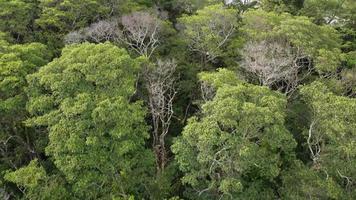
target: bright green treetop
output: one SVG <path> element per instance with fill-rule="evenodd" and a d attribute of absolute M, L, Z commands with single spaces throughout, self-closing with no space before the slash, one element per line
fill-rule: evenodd
<path fill-rule="evenodd" d="M 32 43 L 20 45 L 13 45 L 4 40 L 0 34 L 0 118 L 0 141 L 2 141 L 0 147 L 2 151 L 0 158 L 0 167 L 11 168 L 16 168 L 27 162 L 39 151 L 44 147 L 35 141 L 39 138 L 39 135 L 34 134 L 30 129 L 24 127 L 22 123 L 28 115 L 26 108 L 27 94 L 26 96 L 25 89 L 27 86 L 26 75 L 33 73 L 40 67 L 48 62 L 50 58 L 45 45 L 37 43 Z"/>
<path fill-rule="evenodd" d="M 275 198 L 273 187 L 281 171 L 281 166 L 293 157 L 295 144 L 292 136 L 284 126 L 286 99 L 282 94 L 272 91 L 265 87 L 233 82 L 232 76 L 223 69 L 215 74 L 203 75 L 205 81 L 212 80 L 213 85 L 218 86 L 216 95 L 213 100 L 204 104 L 201 115 L 191 118 L 184 130 L 181 137 L 178 137 L 172 148 L 180 168 L 184 173 L 183 182 L 190 185 L 196 191 L 195 198 L 208 199 L 216 199 L 220 197 L 233 199 L 240 198 L 244 199 L 269 198 Z M 221 78 L 226 80 L 215 80 Z"/>
<path fill-rule="evenodd" d="M 74 195 L 80 198 L 90 199 L 97 198 L 121 197 L 139 190 L 144 183 L 140 178 L 132 179 L 132 175 L 143 178 L 143 171 L 148 171 L 147 165 L 151 160 L 151 153 L 144 148 L 145 140 L 149 137 L 144 120 L 145 113 L 139 102 L 133 104 L 129 100 L 134 91 L 134 85 L 141 60 L 131 58 L 126 51 L 108 43 L 95 45 L 95 44 L 84 43 L 67 47 L 62 51 L 62 56 L 43 67 L 35 74 L 28 76 L 29 86 L 28 93 L 30 97 L 27 109 L 34 117 L 26 121 L 28 125 L 37 126 L 47 126 L 49 133 L 49 143 L 45 152 L 51 157 L 55 165 L 64 175 L 69 184 L 71 184 Z"/>
<path fill-rule="evenodd" d="M 26 80 L 26 75 L 30 74 L 34 72 L 41 66 L 47 63 L 50 56 L 46 52 L 46 46 L 38 43 L 33 43 L 21 45 L 12 45 L 5 41 L 0 38 L 1 47 L 0 48 L 0 89 L 1 93 L 0 98 L 0 110 L 3 115 L 7 113 L 13 115 L 19 111 L 19 115 L 23 115 L 24 107 L 26 102 L 25 100 L 24 87 L 27 85 Z M 18 115 L 15 117 L 19 117 Z"/>

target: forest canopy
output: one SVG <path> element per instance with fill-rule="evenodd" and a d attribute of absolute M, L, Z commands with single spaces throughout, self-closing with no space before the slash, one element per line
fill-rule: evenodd
<path fill-rule="evenodd" d="M 122 200 L 147 199 L 153 200 L 260 199 L 318 199 L 323 200 L 356 199 L 356 2 L 352 0 L 0 0 L 0 198 L 5 200 L 20 199 L 43 200 L 83 199 Z"/>

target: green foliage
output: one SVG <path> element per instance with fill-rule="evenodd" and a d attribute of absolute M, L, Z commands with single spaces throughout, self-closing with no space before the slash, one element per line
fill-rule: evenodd
<path fill-rule="evenodd" d="M 348 52 L 345 56 L 345 60 L 347 64 L 348 68 L 356 68 L 356 51 L 352 51 Z"/>
<path fill-rule="evenodd" d="M 349 69 L 345 69 L 341 72 L 341 76 L 342 76 L 341 82 L 343 89 L 344 93 L 341 94 L 343 94 L 350 97 L 355 97 L 356 95 L 356 63 L 355 65 L 354 63 L 353 68 Z"/>
<path fill-rule="evenodd" d="M 140 63 L 140 59 L 132 59 L 125 50 L 116 47 L 108 43 L 96 45 L 85 43 L 81 45 L 69 46 L 63 50 L 62 56 L 43 67 L 35 74 L 28 76 L 29 86 L 28 93 L 30 97 L 28 109 L 34 117 L 27 120 L 27 124 L 33 126 L 47 126 L 49 133 L 49 143 L 46 149 L 47 154 L 52 157 L 54 164 L 64 175 L 69 184 L 71 184 L 74 195 L 80 198 L 105 198 L 126 195 L 139 190 L 144 184 L 145 171 L 149 173 L 149 167 L 152 160 L 151 152 L 144 148 L 145 141 L 148 137 L 147 128 L 144 122 L 145 113 L 140 102 L 130 103 L 129 98 L 133 94 L 136 76 Z M 138 178 L 132 179 L 133 174 Z"/>
<path fill-rule="evenodd" d="M 39 6 L 41 10 L 41 12 L 38 19 L 36 19 L 36 24 L 44 30 L 61 31 L 59 32 L 64 33 L 86 27 L 91 23 L 95 22 L 104 17 L 110 17 L 115 14 L 117 15 L 145 8 L 145 5 L 150 5 L 151 3 L 149 1 L 145 0 L 134 1 L 130 0 L 118 1 L 120 0 L 83 0 L 79 1 L 75 0 L 42 0 Z"/>
<path fill-rule="evenodd" d="M 297 161 L 294 166 L 290 169 L 288 171 L 284 172 L 282 176 L 283 186 L 280 191 L 281 195 L 283 199 L 346 199 L 342 195 L 342 189 L 337 185 L 333 179 L 326 174 L 318 173 L 317 170 L 308 168 L 301 163 Z"/>
<path fill-rule="evenodd" d="M 233 71 L 228 70 L 226 69 L 220 68 L 219 67 L 218 72 L 202 72 L 199 74 L 199 78 L 200 80 L 208 83 L 214 87 L 217 88 L 223 87 L 225 85 L 231 85 L 236 86 L 240 84 L 241 84 L 241 82 Z"/>
<path fill-rule="evenodd" d="M 262 0 L 258 1 L 230 0 L 0 0 L 0 199 L 60 200 L 65 199 L 115 199 L 119 200 L 150 199 L 294 199 L 356 199 L 356 142 L 356 55 L 355 0 Z M 161 85 L 149 84 L 150 64 L 158 60 L 174 60 L 177 65 L 171 78 L 175 81 L 174 93 L 168 94 Z M 165 117 L 166 110 L 148 112 L 152 100 L 161 107 L 173 111 L 173 115 Z M 146 47 L 156 49 L 151 57 L 139 57 L 133 50 L 144 52 Z M 169 124 L 169 129 L 162 130 L 152 118 L 156 115 L 163 116 L 161 124 Z M 155 158 L 153 152 L 164 157 L 165 167 L 156 168 Z M 157 144 L 148 136 L 155 131 L 164 133 Z M 64 46 L 64 42 L 84 41 L 96 42 Z M 165 77 L 165 69 L 155 72 L 156 77 Z M 148 94 L 146 86 L 152 86 Z"/>
<path fill-rule="evenodd" d="M 202 9 L 197 11 L 196 15 L 190 15 L 192 16 L 185 15 L 177 20 L 184 25 L 183 34 L 184 39 L 188 45 L 191 51 L 200 55 L 204 58 L 203 62 L 212 61 L 216 58 L 223 55 L 223 48 L 234 33 L 235 29 L 237 28 L 238 22 L 236 15 L 238 15 L 234 9 L 225 7 L 221 4 L 217 4 L 215 5 L 207 6 Z"/>
<path fill-rule="evenodd" d="M 262 198 L 266 195 L 273 199 L 273 187 L 277 184 L 276 179 L 280 173 L 282 165 L 288 163 L 294 156 L 293 150 L 295 146 L 292 136 L 284 126 L 286 100 L 281 94 L 271 91 L 267 88 L 253 85 L 233 83 L 234 84 L 222 84 L 217 89 L 217 93 L 213 100 L 204 104 L 201 117 L 194 117 L 190 119 L 181 136 L 176 141 L 172 147 L 172 151 L 176 154 L 176 159 L 180 168 L 184 173 L 183 182 L 190 185 L 197 193 L 194 198 L 210 199 L 223 198 L 247 198 L 254 199 Z M 213 84 L 223 82 L 218 78 L 224 78 L 229 73 L 222 69 L 216 77 L 212 79 Z"/>
<path fill-rule="evenodd" d="M 95 17 L 99 17 L 105 11 L 103 6 L 101 2 L 94 0 L 85 0 L 81 1 L 67 0 L 62 0 L 58 1 L 54 0 L 42 0 L 39 6 L 42 11 L 38 19 L 36 19 L 36 23 L 43 29 L 47 29 L 57 31 L 63 31 L 76 29 L 87 26 L 90 20 L 95 20 Z"/>
<path fill-rule="evenodd" d="M 300 91 L 310 108 L 311 116 L 309 129 L 304 137 L 309 138 L 308 148 L 309 147 L 314 167 L 330 176 L 343 188 L 345 193 L 351 197 L 355 197 L 355 188 L 350 181 L 356 177 L 356 171 L 354 166 L 356 165 L 356 153 L 355 149 L 356 145 L 355 141 L 356 137 L 356 101 L 353 99 L 341 96 L 337 96 L 330 92 L 326 86 L 319 82 L 315 82 L 302 88 Z"/>
<path fill-rule="evenodd" d="M 301 11 L 302 14 L 313 18 L 315 22 L 320 24 L 324 23 L 329 24 L 342 24 L 349 23 L 356 19 L 355 16 L 355 11 L 356 5 L 353 0 L 304 0 L 304 7 Z"/>
<path fill-rule="evenodd" d="M 262 0 L 261 3 L 263 9 L 267 11 L 286 12 L 296 14 L 300 8 L 301 9 L 303 6 L 304 0 Z"/>
<path fill-rule="evenodd" d="M 1 46 L 0 51 L 0 132 L 0 141 L 2 142 L 0 146 L 2 153 L 0 158 L 2 167 L 9 168 L 15 168 L 20 166 L 32 157 L 34 153 L 38 152 L 39 154 L 43 149 L 42 138 L 31 130 L 23 126 L 22 121 L 25 120 L 28 114 L 25 108 L 27 99 L 25 89 L 27 86 L 26 76 L 36 71 L 41 66 L 47 63 L 50 57 L 47 52 L 46 46 L 38 43 L 32 43 L 20 45 L 12 45 L 0 37 L 0 42 Z"/>
<path fill-rule="evenodd" d="M 14 172 L 9 173 L 5 175 L 5 179 L 12 182 L 17 183 L 17 184 L 25 187 L 31 189 L 37 186 L 41 180 L 45 177 L 46 173 L 43 167 L 38 166 L 38 161 L 36 160 L 32 160 L 28 166 L 21 168 Z"/>
<path fill-rule="evenodd" d="M 0 0 L 0 31 L 4 32 L 8 32 L 16 41 L 20 42 L 24 40 L 31 37 L 30 31 L 32 27 L 32 23 L 35 17 L 37 11 L 36 8 L 36 1 L 30 0 Z"/>
<path fill-rule="evenodd" d="M 171 197 L 176 194 L 179 189 L 180 183 L 180 181 L 176 181 L 180 178 L 177 172 L 178 171 L 178 167 L 177 167 L 175 162 L 171 162 L 168 166 L 164 167 L 166 168 L 156 175 L 155 179 L 152 180 L 149 185 L 149 190 L 150 196 L 149 194 L 149 199 L 167 199 L 167 197 Z M 172 200 L 175 200 L 175 198 L 172 198 Z M 177 200 L 181 200 L 178 197 Z"/>
<path fill-rule="evenodd" d="M 296 52 L 304 57 L 314 59 L 316 70 L 320 73 L 336 73 L 336 68 L 340 65 L 341 56 L 340 45 L 341 41 L 339 35 L 335 29 L 329 26 L 320 26 L 313 23 L 309 18 L 302 16 L 295 16 L 285 13 L 279 14 L 272 12 L 267 12 L 260 10 L 255 10 L 253 11 L 249 11 L 244 14 L 244 25 L 243 30 L 246 34 L 247 40 L 268 41 L 280 41 L 286 40 L 294 47 Z"/>
<path fill-rule="evenodd" d="M 51 48 L 50 50 L 58 56 L 60 55 L 60 51 L 64 46 L 63 38 L 68 32 L 80 29 L 85 27 L 89 25 L 90 23 L 95 22 L 105 16 L 104 12 L 105 13 L 109 12 L 110 8 L 103 5 L 107 5 L 103 1 L 89 0 L 82 1 L 66 0 L 54 1 L 56 0 L 42 0 L 39 5 L 40 12 L 34 22 L 38 30 L 35 35 L 37 41 L 48 44 Z"/>
<path fill-rule="evenodd" d="M 170 8 L 175 10 L 172 11 L 176 12 L 183 13 L 194 13 L 196 10 L 201 9 L 206 6 L 222 2 L 218 0 L 160 0 L 160 2 L 166 6 L 172 7 Z"/>
<path fill-rule="evenodd" d="M 329 51 L 324 49 L 320 49 L 318 53 L 318 57 L 316 57 L 316 63 L 315 67 L 318 72 L 325 73 L 335 73 L 340 65 L 340 61 L 342 60 L 341 53 L 339 49 L 334 49 L 333 51 Z"/>
<path fill-rule="evenodd" d="M 17 171 L 6 173 L 5 178 L 6 180 L 17 184 L 21 188 L 25 191 L 25 199 L 53 199 L 57 200 L 64 199 L 69 199 L 70 195 L 68 191 L 64 186 L 65 182 L 61 177 L 57 176 L 48 176 L 43 166 L 39 163 L 37 159 L 33 160 L 26 166 L 16 170 Z"/>
<path fill-rule="evenodd" d="M 354 27 L 349 27 L 345 26 L 339 28 L 339 32 L 341 33 L 343 41 L 342 44 L 342 48 L 343 52 L 347 52 L 354 51 L 356 50 L 356 29 L 352 28 Z"/>
<path fill-rule="evenodd" d="M 27 84 L 25 79 L 26 75 L 33 73 L 38 67 L 43 65 L 47 63 L 50 56 L 46 54 L 46 48 L 44 44 L 34 43 L 22 45 L 11 45 L 5 41 L 1 39 L 2 47 L 0 57 L 0 89 L 1 93 L 0 102 L 0 109 L 3 114 L 8 113 L 12 115 L 16 112 L 19 114 L 23 113 L 25 103 L 26 103 L 25 99 L 24 88 Z"/>

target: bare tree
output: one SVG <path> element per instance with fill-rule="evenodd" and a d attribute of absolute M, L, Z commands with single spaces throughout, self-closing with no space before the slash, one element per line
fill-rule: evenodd
<path fill-rule="evenodd" d="M 122 16 L 121 18 L 114 18 L 106 20 L 99 21 L 90 25 L 89 27 L 82 29 L 78 31 L 74 31 L 66 35 L 65 40 L 66 44 L 73 43 L 79 43 L 85 41 L 92 41 L 97 43 L 107 41 L 111 41 L 117 43 L 123 43 L 127 45 L 141 56 L 145 56 L 150 58 L 154 51 L 155 51 L 159 44 L 160 31 L 162 27 L 162 21 L 155 16 L 147 12 L 135 12 L 130 14 Z"/>
<path fill-rule="evenodd" d="M 92 24 L 88 27 L 83 30 L 85 37 L 97 43 L 105 41 L 110 41 L 114 40 L 117 36 L 116 36 L 119 30 L 119 26 L 118 21 L 117 19 L 113 19 L 109 20 L 103 20 Z"/>
<path fill-rule="evenodd" d="M 306 55 L 304 55 L 300 49 L 292 47 L 287 41 L 265 41 L 256 41 L 248 42 L 244 47 L 241 53 L 243 58 L 241 65 L 244 69 L 257 77 L 261 85 L 272 87 L 277 87 L 278 90 L 282 90 L 288 95 L 292 93 L 296 88 L 301 79 L 306 76 L 300 77 L 299 74 L 302 68 L 306 67 L 309 74 L 311 70 L 311 63 Z"/>
<path fill-rule="evenodd" d="M 174 76 L 177 64 L 174 60 L 158 60 L 156 64 L 153 68 L 147 68 L 145 74 L 146 86 L 148 93 L 149 102 L 148 102 L 153 123 L 153 148 L 155 152 L 156 158 L 156 162 L 158 170 L 163 170 L 167 162 L 167 151 L 165 145 L 165 140 L 168 133 L 172 118 L 173 114 L 173 101 L 176 94 L 175 85 L 176 80 Z"/>
<path fill-rule="evenodd" d="M 149 58 L 158 46 L 159 42 L 159 32 L 162 26 L 161 22 L 158 18 L 151 14 L 147 12 L 135 12 L 128 15 L 126 15 L 121 18 L 121 22 L 123 29 L 118 35 L 118 39 L 119 39 L 126 44 L 136 51 L 140 55 L 145 56 Z"/>
<path fill-rule="evenodd" d="M 309 126 L 308 134 L 307 143 L 311 158 L 313 160 L 313 164 L 316 165 L 317 165 L 321 150 L 321 143 L 322 139 L 320 135 L 316 134 L 315 131 L 316 122 L 314 119 Z"/>
<path fill-rule="evenodd" d="M 86 39 L 82 32 L 80 31 L 75 31 L 68 33 L 64 38 L 64 40 L 65 44 L 80 43 L 86 40 Z"/>
<path fill-rule="evenodd" d="M 121 31 L 119 27 L 119 21 L 116 17 L 111 19 L 103 20 L 96 22 L 92 24 L 88 27 L 81 29 L 77 31 L 74 31 L 67 34 L 64 39 L 66 44 L 76 43 L 80 43 L 85 41 L 89 41 L 97 43 L 108 41 L 114 41 L 118 40 L 118 35 Z"/>

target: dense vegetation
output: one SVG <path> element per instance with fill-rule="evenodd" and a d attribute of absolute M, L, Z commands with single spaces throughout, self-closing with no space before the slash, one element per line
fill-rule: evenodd
<path fill-rule="evenodd" d="M 352 0 L 262 0 L 258 1 L 218 0 L 0 0 L 0 198 L 5 200 L 16 199 L 48 200 L 79 199 L 158 199 L 176 200 L 183 199 L 356 199 L 356 2 Z"/>

